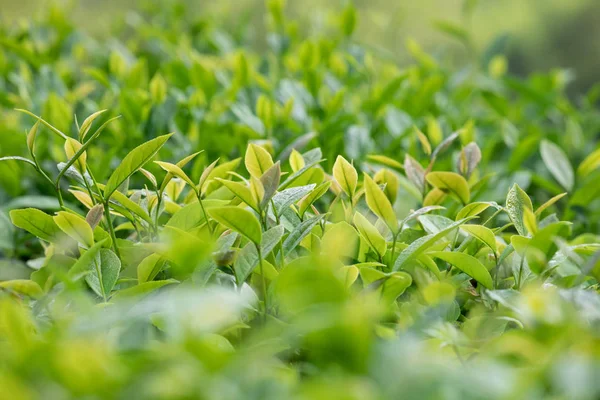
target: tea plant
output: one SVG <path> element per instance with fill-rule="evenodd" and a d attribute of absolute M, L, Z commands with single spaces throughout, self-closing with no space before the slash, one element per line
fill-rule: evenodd
<path fill-rule="evenodd" d="M 12 223 L 40 239 L 45 255 L 29 263 L 35 269 L 30 278 L 2 281 L 2 378 L 20 396 L 127 396 L 143 384 L 139 397 L 190 398 L 238 398 L 247 390 L 263 397 L 297 396 L 311 398 L 343 393 L 347 384 L 356 386 L 349 398 L 392 398 L 400 394 L 422 398 L 435 396 L 436 390 L 448 390 L 466 397 L 510 398 L 524 391 L 562 393 L 565 388 L 542 375 L 527 384 L 515 376 L 517 369 L 566 368 L 559 356 L 537 361 L 535 351 L 548 347 L 585 363 L 596 363 L 596 357 L 570 348 L 575 330 L 584 348 L 594 343 L 596 312 L 585 308 L 597 303 L 598 243 L 587 234 L 572 238 L 571 224 L 547 213 L 562 201 L 562 194 L 535 208 L 528 194 L 515 183 L 502 203 L 472 200 L 482 188 L 477 178 L 479 146 L 471 141 L 458 154 L 458 172 L 437 170 L 438 160 L 450 157 L 447 141 L 434 149 L 427 168 L 408 155 L 403 164 L 381 155 L 370 157 L 384 167 L 366 166 L 362 177 L 348 159 L 338 155 L 330 172 L 323 169 L 321 148 L 302 153 L 292 148 L 288 158 L 276 161 L 265 147 L 250 143 L 243 159 L 208 164 L 197 181 L 184 171 L 198 152 L 175 163 L 153 160 L 173 134 L 159 136 L 130 151 L 103 184 L 87 162 L 87 154 L 109 123 L 92 130 L 97 112 L 82 122 L 77 139 L 65 135 L 47 121 L 39 118 L 27 136 L 30 158 L 10 158 L 28 164 L 54 186 L 61 210 L 52 215 L 31 207 L 10 211 Z M 507 375 L 503 388 L 477 386 L 468 389 L 450 381 L 451 373 L 444 368 L 436 389 L 424 387 L 426 369 L 437 364 L 439 356 L 449 366 L 458 361 L 466 371 L 488 365 Z M 42 124 L 64 139 L 67 163 L 60 163 L 57 178 L 51 178 L 37 158 L 35 142 Z M 430 355 L 426 348 L 421 349 L 414 380 L 407 387 L 397 384 L 382 367 L 404 372 L 414 364 L 398 365 L 387 352 L 403 356 L 410 345 L 450 350 L 448 355 Z M 70 208 L 62 199 L 60 180 L 70 180 L 69 191 L 81 204 Z M 139 174 L 146 180 L 142 188 L 129 188 L 129 179 Z M 412 183 L 412 193 L 399 189 L 401 178 Z M 153 370 L 165 361 L 167 368 L 162 376 Z M 536 333 L 548 329 L 558 331 L 547 338 Z M 256 376 L 252 363 L 265 368 Z M 486 372 L 477 372 L 478 379 L 490 379 Z M 599 393 L 590 382 L 589 394 Z M 35 367 L 25 367 L 33 356 Z M 424 147 L 431 145 L 420 135 Z"/>

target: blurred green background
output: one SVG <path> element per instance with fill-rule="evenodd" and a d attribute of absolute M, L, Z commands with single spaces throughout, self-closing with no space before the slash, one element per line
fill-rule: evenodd
<path fill-rule="evenodd" d="M 440 21 L 450 21 L 467 27 L 473 36 L 472 51 L 483 52 L 491 45 L 503 47 L 510 61 L 509 67 L 514 74 L 523 75 L 536 71 L 546 71 L 553 68 L 568 68 L 575 78 L 570 88 L 571 94 L 583 92 L 598 81 L 597 67 L 600 62 L 600 0 L 421 0 L 417 1 L 367 0 L 354 0 L 360 16 L 356 39 L 400 61 L 407 57 L 405 46 L 406 38 L 413 38 L 420 42 L 426 50 L 441 53 L 458 63 L 469 55 L 462 44 L 440 31 L 435 25 Z M 60 2 L 72 8 L 74 17 L 80 26 L 94 35 L 102 35 L 110 25 L 127 19 L 128 12 L 142 6 L 149 0 L 73 0 Z M 242 20 L 250 20 L 258 38 L 263 27 L 265 8 L 263 0 L 218 0 L 220 1 L 190 2 L 199 12 L 225 14 L 232 25 Z M 287 9 L 292 15 L 301 19 L 300 29 L 315 30 L 328 24 L 328 18 L 346 3 L 342 0 L 289 0 Z M 44 11 L 49 2 L 42 0 L 0 0 L 0 20 L 2 24 L 23 23 L 25 19 Z"/>

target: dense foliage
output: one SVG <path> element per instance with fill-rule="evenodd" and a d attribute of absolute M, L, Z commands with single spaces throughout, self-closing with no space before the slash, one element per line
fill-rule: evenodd
<path fill-rule="evenodd" d="M 594 150 L 600 120 L 594 91 L 573 101 L 563 94 L 569 77 L 560 70 L 523 79 L 507 75 L 505 59 L 492 47 L 460 68 L 449 68 L 442 57 L 430 55 L 408 40 L 415 63 L 401 68 L 351 38 L 357 18 L 351 5 L 342 10 L 321 33 L 307 36 L 295 22 L 286 19 L 282 1 L 270 0 L 265 40 L 262 46 L 245 26 L 228 28 L 213 19 L 193 16 L 181 3 L 130 15 L 106 40 L 94 39 L 80 32 L 57 7 L 32 24 L 0 28 L 0 102 L 2 106 L 0 250 L 0 386 L 6 398 L 312 399 L 481 398 L 489 399 L 540 398 L 596 399 L 600 394 L 599 202 L 600 150 Z M 442 28 L 469 47 L 469 31 L 449 23 Z"/>

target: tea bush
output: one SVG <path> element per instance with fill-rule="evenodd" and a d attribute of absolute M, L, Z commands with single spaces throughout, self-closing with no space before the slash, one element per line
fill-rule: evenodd
<path fill-rule="evenodd" d="M 4 131 L 0 141 L 3 196 L 0 278 L 0 380 L 5 398 L 313 399 L 478 398 L 494 399 L 541 398 L 594 399 L 600 394 L 599 311 L 600 246 L 597 235 L 600 151 L 594 150 L 599 122 L 595 90 L 575 101 L 564 95 L 569 75 L 558 70 L 523 79 L 506 75 L 505 59 L 492 47 L 460 69 L 408 42 L 415 64 L 402 68 L 351 38 L 357 17 L 349 5 L 324 32 L 309 36 L 285 15 L 282 1 L 270 1 L 266 49 L 261 49 L 242 27 L 219 26 L 219 18 L 196 18 L 181 3 L 132 15 L 106 41 L 87 37 L 56 8 L 34 24 L 2 29 L 0 63 Z M 444 30 L 469 45 L 469 31 L 448 22 Z"/>

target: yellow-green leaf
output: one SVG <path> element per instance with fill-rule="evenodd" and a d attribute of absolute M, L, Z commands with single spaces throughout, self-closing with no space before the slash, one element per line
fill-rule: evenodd
<path fill-rule="evenodd" d="M 145 282 L 152 281 L 164 266 L 165 260 L 158 254 L 151 254 L 145 258 L 138 264 L 137 271 L 138 284 L 141 284 Z"/>
<path fill-rule="evenodd" d="M 600 149 L 597 149 L 586 157 L 579 166 L 577 170 L 577 174 L 582 178 L 586 177 L 588 175 L 593 171 L 599 167 L 600 167 Z"/>
<path fill-rule="evenodd" d="M 533 212 L 530 208 L 524 208 L 523 211 L 523 222 L 525 227 L 529 233 L 534 234 L 537 232 L 537 222 L 536 217 Z"/>
<path fill-rule="evenodd" d="M 538 216 L 546 209 L 551 206 L 565 196 L 567 194 L 566 192 L 555 196 L 550 199 L 543 204 L 535 211 L 535 215 Z"/>
<path fill-rule="evenodd" d="M 8 289 L 14 292 L 32 297 L 37 297 L 41 295 L 43 291 L 39 284 L 31 280 L 21 279 L 15 279 L 17 280 L 12 280 L 0 282 L 0 288 Z"/>
<path fill-rule="evenodd" d="M 387 249 L 387 245 L 386 241 L 374 225 L 369 222 L 363 215 L 357 212 L 354 216 L 353 222 L 360 234 L 374 251 L 380 256 L 382 257 L 385 253 Z"/>
<path fill-rule="evenodd" d="M 182 169 L 178 166 L 174 164 L 166 162 L 159 161 L 155 161 L 156 164 L 173 176 L 175 176 L 183 180 L 193 188 L 195 188 L 195 184 Z M 166 182 L 167 180 L 168 176 L 164 178 Z M 164 184 L 163 182 L 163 186 L 167 186 Z"/>
<path fill-rule="evenodd" d="M 71 138 L 67 138 L 64 145 L 64 150 L 68 160 L 71 160 L 82 147 L 81 143 L 75 139 Z M 74 164 L 79 172 L 84 173 L 86 168 L 86 164 L 87 158 L 85 150 L 77 159 Z"/>
<path fill-rule="evenodd" d="M 104 191 L 104 196 L 108 199 L 117 188 L 135 172 L 146 164 L 160 149 L 164 144 L 173 134 L 167 134 L 151 140 L 137 147 L 130 152 L 128 154 L 117 168 L 112 174 L 106 184 Z"/>
<path fill-rule="evenodd" d="M 398 222 L 392 206 L 390 202 L 383 192 L 370 176 L 364 173 L 364 184 L 366 200 L 367 204 L 371 210 L 387 224 L 391 231 L 395 233 L 398 229 Z"/>
<path fill-rule="evenodd" d="M 226 180 L 219 178 L 215 179 L 228 189 L 236 196 L 246 204 L 253 208 L 257 212 L 259 211 L 258 204 L 252 193 L 250 188 L 243 183 Z"/>
<path fill-rule="evenodd" d="M 469 204 L 465 206 L 457 213 L 456 220 L 459 220 L 467 217 L 479 215 L 481 213 L 491 206 L 498 207 L 496 203 L 490 202 L 475 202 Z"/>
<path fill-rule="evenodd" d="M 105 112 L 108 110 L 104 109 L 96 112 L 87 117 L 81 125 L 79 131 L 79 138 L 82 142 L 89 131 L 93 122 L 96 119 Z"/>
<path fill-rule="evenodd" d="M 389 157 L 382 155 L 368 155 L 367 158 L 368 159 L 382 165 L 401 170 L 405 167 L 399 162 Z"/>
<path fill-rule="evenodd" d="M 508 214 L 517 231 L 520 235 L 525 236 L 527 232 L 523 220 L 525 207 L 531 210 L 533 209 L 531 200 L 527 194 L 515 183 L 507 195 L 505 207 Z"/>
<path fill-rule="evenodd" d="M 293 149 L 292 150 L 290 154 L 289 161 L 289 162 L 293 172 L 297 172 L 305 166 L 305 162 L 303 157 L 297 150 Z"/>
<path fill-rule="evenodd" d="M 431 155 L 432 151 L 432 148 L 430 143 L 428 139 L 423 132 L 415 126 L 414 129 L 424 151 L 427 155 Z"/>
<path fill-rule="evenodd" d="M 26 140 L 29 151 L 33 154 L 34 152 L 35 137 L 36 137 L 40 122 L 39 119 L 33 126 L 27 135 L 27 139 Z"/>
<path fill-rule="evenodd" d="M 257 177 L 255 178 L 260 178 L 268 169 L 272 167 L 274 163 L 271 156 L 267 150 L 260 146 L 252 143 L 251 142 L 248 146 L 245 157 L 245 164 L 246 168 L 251 175 Z"/>
<path fill-rule="evenodd" d="M 447 262 L 473 278 L 487 288 L 492 290 L 493 286 L 492 278 L 489 272 L 481 262 L 473 256 L 463 253 L 443 251 L 427 253 L 429 254 L 427 255 L 438 258 Z"/>
<path fill-rule="evenodd" d="M 61 236 L 62 232 L 51 216 L 37 209 L 31 208 L 27 208 L 25 209 L 21 209 L 11 210 L 9 214 L 12 222 L 15 226 L 25 230 L 43 240 L 50 242 L 56 242 Z"/>
<path fill-rule="evenodd" d="M 302 218 L 305 213 L 311 205 L 328 191 L 331 185 L 331 181 L 325 181 L 320 184 L 315 188 L 301 200 L 298 204 L 298 213 Z"/>
<path fill-rule="evenodd" d="M 53 218 L 57 226 L 65 233 L 79 243 L 87 247 L 91 247 L 94 243 L 93 230 L 83 217 L 79 216 L 79 215 L 64 211 L 60 211 Z"/>
<path fill-rule="evenodd" d="M 335 179 L 345 193 L 351 198 L 355 193 L 358 182 L 358 175 L 356 170 L 345 158 L 340 155 L 338 155 L 333 167 L 333 175 Z"/>
<path fill-rule="evenodd" d="M 463 230 L 483 243 L 491 249 L 495 253 L 497 252 L 496 239 L 494 234 L 492 230 L 482 225 L 470 224 L 466 224 L 461 226 L 462 231 Z"/>
<path fill-rule="evenodd" d="M 464 204 L 468 203 L 470 199 L 470 193 L 469 186 L 464 177 L 453 172 L 439 171 L 431 172 L 426 175 L 426 179 L 430 184 L 436 188 L 454 195 Z"/>
<path fill-rule="evenodd" d="M 251 212 L 241 208 L 232 206 L 227 206 L 206 210 L 210 217 L 230 229 L 241 234 L 246 237 L 255 244 L 259 245 L 262 238 L 262 233 L 259 221 Z"/>

